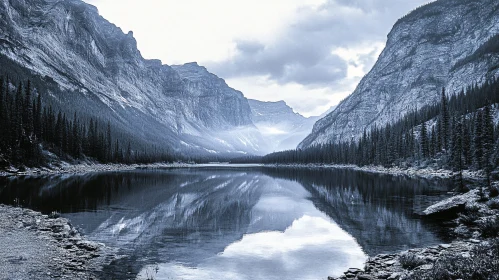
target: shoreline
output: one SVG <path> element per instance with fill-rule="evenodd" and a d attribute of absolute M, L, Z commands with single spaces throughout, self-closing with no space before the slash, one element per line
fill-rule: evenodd
<path fill-rule="evenodd" d="M 101 172 L 126 171 L 141 169 L 150 169 L 173 168 L 179 168 L 192 167 L 192 164 L 176 163 L 165 163 L 143 164 L 110 164 L 90 163 L 72 164 L 64 163 L 60 166 L 34 168 L 27 168 L 23 171 L 13 168 L 7 171 L 0 171 L 0 177 L 32 176 L 40 176 L 66 174 L 79 174 Z"/>
<path fill-rule="evenodd" d="M 364 166 L 360 167 L 356 165 L 325 164 L 266 164 L 267 167 L 292 168 L 328 169 L 326 168 L 335 169 L 346 169 L 370 173 L 391 175 L 396 176 L 406 176 L 414 178 L 418 177 L 428 179 L 438 178 L 445 179 L 450 179 L 458 173 L 446 169 L 422 168 L 417 168 L 411 167 L 407 168 L 393 167 L 388 168 L 380 166 Z M 477 171 L 463 170 L 463 178 L 467 179 L 480 180 L 485 178 L 482 171 Z"/>
<path fill-rule="evenodd" d="M 98 274 L 104 266 L 116 258 L 116 250 L 99 243 L 86 240 L 71 224 L 67 218 L 46 215 L 29 209 L 3 205 L 0 204 L 0 243 L 0 266 L 0 279 L 7 279 L 89 279 L 98 279 Z"/>
<path fill-rule="evenodd" d="M 139 169 L 185 168 L 205 167 L 211 164 L 166 163 L 136 164 L 106 164 L 86 162 L 87 163 L 71 164 L 63 162 L 58 166 L 31 168 L 27 168 L 23 171 L 11 167 L 9 170 L 0 170 L 0 177 L 27 176 L 37 176 L 67 174 L 76 174 L 100 172 L 129 171 Z M 421 168 L 407 167 L 409 168 L 374 166 L 373 165 L 367 166 L 348 165 L 334 164 L 250 164 L 249 166 L 254 167 L 293 168 L 324 169 L 342 169 L 360 171 L 368 173 L 383 174 L 398 176 L 407 176 L 413 178 L 420 177 L 418 178 L 433 179 L 437 178 L 444 179 L 452 179 L 457 173 L 447 169 Z M 474 180 L 481 180 L 485 178 L 483 171 L 479 171 L 463 170 L 463 178 Z M 213 163 L 214 166 L 227 167 L 234 167 L 248 166 L 244 164 Z"/>

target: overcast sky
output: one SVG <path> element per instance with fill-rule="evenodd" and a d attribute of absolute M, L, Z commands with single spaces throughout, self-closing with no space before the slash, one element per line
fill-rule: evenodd
<path fill-rule="evenodd" d="M 227 81 L 230 86 L 243 92 L 246 97 L 266 101 L 284 100 L 298 112 L 306 116 L 319 115 L 342 100 L 353 91 L 360 80 L 371 68 L 384 47 L 386 36 L 397 19 L 419 6 L 430 1 L 427 0 L 209 0 L 84 0 L 98 7 L 101 15 L 121 28 L 124 32 L 133 31 L 144 58 L 157 58 L 170 65 L 196 61 Z"/>

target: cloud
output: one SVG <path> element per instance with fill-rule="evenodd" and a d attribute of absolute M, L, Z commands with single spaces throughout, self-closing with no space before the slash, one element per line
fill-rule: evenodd
<path fill-rule="evenodd" d="M 358 78 L 348 79 L 343 79 L 333 88 L 326 87 L 320 88 L 306 88 L 305 86 L 295 83 L 290 83 L 281 85 L 264 76 L 246 76 L 236 78 L 228 79 L 227 82 L 231 87 L 238 89 L 244 89 L 244 93 L 246 97 L 258 100 L 269 101 L 276 101 L 285 100 L 288 105 L 301 114 L 305 116 L 317 116 L 322 114 L 332 106 L 337 104 L 348 95 L 352 92 L 352 84 L 354 85 L 358 82 Z"/>
<path fill-rule="evenodd" d="M 397 19 L 416 7 L 428 1 L 422 0 L 330 0 L 318 6 L 305 6 L 298 9 L 293 20 L 284 31 L 276 35 L 275 39 L 269 42 L 235 40 L 236 50 L 233 56 L 223 61 L 207 64 L 211 70 L 225 78 L 234 78 L 248 76 L 266 76 L 271 80 L 280 84 L 295 83 L 311 88 L 324 87 L 333 87 L 348 77 L 348 66 L 361 67 L 367 72 L 373 65 L 379 52 L 374 46 L 384 42 L 388 32 Z M 359 65 L 338 55 L 334 51 L 339 48 L 349 49 L 372 44 L 373 48 L 368 52 L 361 55 L 357 61 Z"/>
<path fill-rule="evenodd" d="M 256 54 L 262 51 L 266 47 L 262 44 L 254 41 L 239 41 L 237 44 L 237 49 L 242 52 L 250 54 Z"/>
<path fill-rule="evenodd" d="M 236 76 L 255 75 L 268 75 L 271 79 L 276 81 L 280 84 L 285 84 L 293 82 L 309 85 L 316 84 L 321 85 L 325 81 L 336 80 L 340 80 L 346 77 L 347 65 L 345 61 L 335 54 L 328 54 L 328 50 L 320 45 L 305 45 L 299 42 L 293 41 L 285 42 L 286 48 L 281 48 L 281 43 L 276 46 L 265 46 L 257 42 L 239 41 L 237 44 L 237 55 L 235 59 L 220 64 L 220 67 L 214 66 L 216 72 L 226 77 Z"/>

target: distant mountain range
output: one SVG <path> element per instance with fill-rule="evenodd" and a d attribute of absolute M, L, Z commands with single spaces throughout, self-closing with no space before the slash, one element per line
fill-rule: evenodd
<path fill-rule="evenodd" d="M 487 79 L 499 76 L 499 0 L 439 0 L 420 7 L 399 20 L 388 35 L 386 47 L 373 68 L 362 80 L 353 94 L 340 103 L 336 109 L 316 123 L 311 134 L 300 145 L 300 149 L 323 143 L 348 141 L 358 138 L 363 132 L 375 126 L 379 127 L 402 118 L 406 113 L 439 101 L 442 87 L 446 87 L 448 94 L 452 95 L 459 92 L 464 88 L 475 83 L 482 83 Z"/>
<path fill-rule="evenodd" d="M 263 102 L 255 100 L 249 100 L 252 114 L 252 120 L 253 122 L 265 139 L 269 140 L 271 151 L 278 151 L 295 149 L 300 142 L 312 131 L 312 127 L 319 118 L 320 117 L 311 117 L 307 118 L 297 113 L 283 101 L 277 102 Z"/>

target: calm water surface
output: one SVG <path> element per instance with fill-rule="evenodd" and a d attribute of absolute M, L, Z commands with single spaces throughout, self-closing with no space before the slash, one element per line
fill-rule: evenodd
<path fill-rule="evenodd" d="M 156 279 L 324 279 L 328 276 L 338 276 L 351 267 L 362 267 L 368 255 L 386 253 L 444 242 L 442 228 L 433 222 L 420 219 L 416 214 L 433 202 L 447 195 L 448 185 L 445 181 L 432 181 L 342 170 L 281 169 L 257 167 L 235 168 L 209 166 L 189 169 L 147 170 L 79 175 L 64 175 L 34 178 L 1 179 L 0 184 L 0 203 L 22 205 L 47 213 L 58 211 L 78 226 L 89 239 L 119 248 L 124 257 L 105 268 L 105 278 L 128 279 L 146 279 L 152 276 Z"/>

